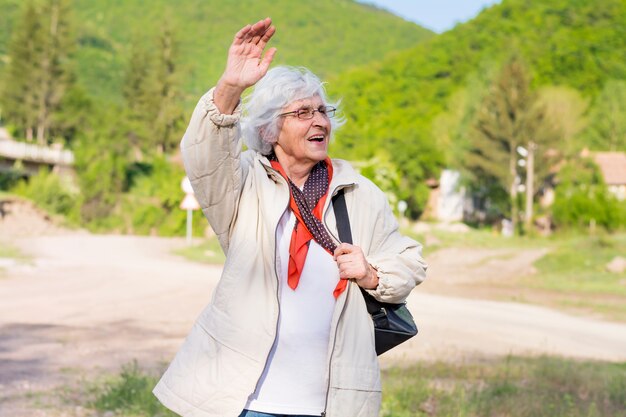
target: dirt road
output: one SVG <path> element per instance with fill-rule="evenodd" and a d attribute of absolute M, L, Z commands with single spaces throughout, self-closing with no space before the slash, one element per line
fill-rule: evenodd
<path fill-rule="evenodd" d="M 8 266 L 0 282 L 0 416 L 15 416 L 30 406 L 24 393 L 43 391 L 106 371 L 116 372 L 121 365 L 136 358 L 142 366 L 159 367 L 171 358 L 198 314 L 208 300 L 221 271 L 220 267 L 192 263 L 171 254 L 172 249 L 184 246 L 184 240 L 117 236 L 60 235 L 22 239 L 14 243 L 33 256 L 32 264 Z M 431 257 L 428 281 L 410 296 L 409 305 L 421 330 L 417 338 L 381 357 L 383 366 L 418 360 L 458 360 L 475 357 L 514 354 L 548 354 L 613 361 L 626 361 L 626 324 L 612 323 L 572 316 L 537 306 L 440 295 L 443 289 L 453 279 L 465 280 L 484 279 L 485 267 L 498 253 L 444 254 Z M 538 250 L 507 257 L 508 263 L 498 264 L 497 273 L 505 275 L 529 266 L 542 252 Z"/>

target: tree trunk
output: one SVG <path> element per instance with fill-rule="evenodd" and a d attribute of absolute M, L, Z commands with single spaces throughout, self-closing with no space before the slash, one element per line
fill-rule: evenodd
<path fill-rule="evenodd" d="M 45 55 L 42 61 L 42 75 L 38 100 L 37 123 L 37 143 L 43 145 L 45 140 L 45 127 L 48 110 L 47 103 L 48 90 L 49 86 L 48 81 L 50 66 L 49 56 Z"/>
<path fill-rule="evenodd" d="M 52 2 L 51 6 L 50 15 L 49 39 L 45 49 L 42 67 L 43 71 L 42 78 L 42 85 L 37 126 L 37 142 L 42 146 L 46 145 L 46 135 L 48 132 L 52 107 L 51 101 L 55 93 L 54 89 L 59 87 L 54 83 L 59 81 L 53 73 L 54 69 L 53 62 L 58 53 L 57 36 L 58 31 L 59 9 L 58 2 Z"/>
<path fill-rule="evenodd" d="M 37 128 L 37 144 L 43 146 L 47 145 L 46 144 L 45 137 L 45 125 L 43 121 L 40 121 Z"/>

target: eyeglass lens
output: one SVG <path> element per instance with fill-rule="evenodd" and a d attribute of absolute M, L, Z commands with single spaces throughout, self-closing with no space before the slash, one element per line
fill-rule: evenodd
<path fill-rule="evenodd" d="M 310 119 L 314 117 L 315 112 L 319 112 L 324 115 L 328 117 L 333 117 L 335 113 L 335 108 L 331 106 L 325 106 L 318 109 L 301 109 L 296 113 L 298 118 L 303 119 Z"/>

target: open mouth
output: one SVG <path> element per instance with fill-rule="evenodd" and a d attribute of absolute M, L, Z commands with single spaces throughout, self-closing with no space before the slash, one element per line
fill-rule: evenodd
<path fill-rule="evenodd" d="M 315 135 L 317 136 L 313 136 L 309 138 L 308 137 L 308 141 L 317 142 L 323 142 L 324 140 L 324 135 Z"/>

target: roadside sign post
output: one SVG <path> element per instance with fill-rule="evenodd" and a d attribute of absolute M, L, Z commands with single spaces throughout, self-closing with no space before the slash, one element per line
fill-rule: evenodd
<path fill-rule="evenodd" d="M 403 222 L 404 220 L 404 214 L 407 208 L 408 208 L 408 204 L 406 201 L 402 200 L 399 200 L 397 204 L 397 208 L 399 212 L 400 216 L 400 221 Z"/>
<path fill-rule="evenodd" d="M 192 242 L 192 224 L 193 210 L 196 210 L 200 208 L 199 204 L 195 198 L 192 186 L 187 176 L 185 176 L 181 183 L 181 188 L 186 194 L 182 202 L 181 203 L 180 208 L 187 211 L 186 232 L 186 241 L 188 246 L 191 246 Z"/>

